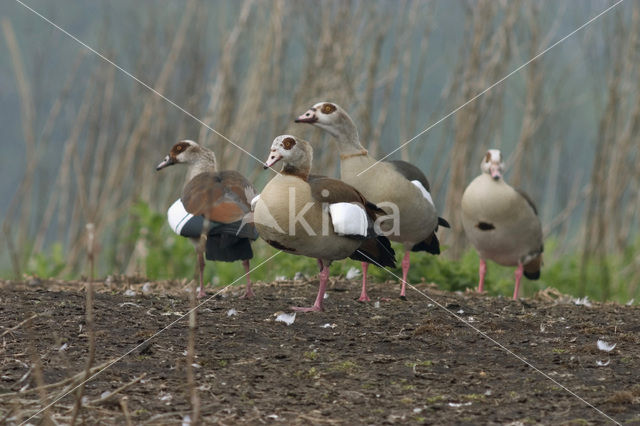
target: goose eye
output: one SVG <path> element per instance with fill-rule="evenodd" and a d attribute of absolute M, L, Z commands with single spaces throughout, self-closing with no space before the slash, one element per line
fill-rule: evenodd
<path fill-rule="evenodd" d="M 290 150 L 296 143 L 294 139 L 290 137 L 288 137 L 283 140 L 283 145 L 286 150 Z"/>
<path fill-rule="evenodd" d="M 321 112 L 324 114 L 329 114 L 333 113 L 336 109 L 336 107 L 332 104 L 328 103 L 324 103 L 321 108 Z"/>

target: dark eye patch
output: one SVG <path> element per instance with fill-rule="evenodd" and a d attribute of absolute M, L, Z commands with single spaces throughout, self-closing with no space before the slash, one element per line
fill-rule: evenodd
<path fill-rule="evenodd" d="M 293 145 L 294 147 L 296 143 L 294 139 L 290 137 L 288 137 L 283 140 L 283 145 L 286 150 L 289 150 L 293 148 Z"/>
<path fill-rule="evenodd" d="M 321 112 L 324 114 L 329 114 L 333 113 L 336 109 L 335 105 L 328 103 L 324 103 L 321 108 Z"/>
<path fill-rule="evenodd" d="M 485 162 L 490 162 L 491 158 L 491 153 L 489 152 L 487 152 L 485 156 Z"/>
<path fill-rule="evenodd" d="M 175 144 L 172 149 L 171 151 L 171 155 L 175 156 L 182 152 L 186 151 L 189 146 L 189 144 L 185 142 L 180 142 L 176 144 Z"/>

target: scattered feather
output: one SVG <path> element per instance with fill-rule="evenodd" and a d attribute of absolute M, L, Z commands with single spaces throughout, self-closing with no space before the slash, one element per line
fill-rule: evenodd
<path fill-rule="evenodd" d="M 587 296 L 583 297 L 585 298 L 578 298 L 574 300 L 574 304 L 578 306 L 581 306 L 592 307 L 592 303 L 589 301 Z"/>
<path fill-rule="evenodd" d="M 472 405 L 472 402 L 460 403 L 449 402 L 448 405 L 452 407 L 456 408 L 464 406 L 468 406 Z"/>
<path fill-rule="evenodd" d="M 110 394 L 111 396 L 111 392 L 109 391 L 105 391 L 100 395 L 100 399 L 106 399 Z"/>
<path fill-rule="evenodd" d="M 20 379 L 17 383 L 19 383 L 18 384 L 23 382 L 29 377 L 31 373 L 31 369 L 29 369 Z M 13 379 L 9 376 L 2 376 L 2 379 L 5 380 L 11 380 Z M 20 392 L 23 392 L 22 388 Z M 29 385 L 27 384 L 26 386 L 28 387 Z"/>
<path fill-rule="evenodd" d="M 277 322 L 283 322 L 288 326 L 294 323 L 296 315 L 295 311 L 294 313 L 290 314 L 286 313 L 282 313 L 277 316 L 275 320 Z"/>
<path fill-rule="evenodd" d="M 475 318 L 473 316 L 469 316 L 467 319 L 467 323 L 468 322 L 470 323 L 475 322 Z"/>
<path fill-rule="evenodd" d="M 182 426 L 187 426 L 191 425 L 192 421 L 191 422 L 191 417 L 189 415 L 185 415 L 182 420 Z"/>
<path fill-rule="evenodd" d="M 227 311 L 227 316 L 229 317 L 237 315 L 237 313 L 238 313 L 236 309 L 232 308 Z"/>
<path fill-rule="evenodd" d="M 68 347 L 68 343 L 64 343 L 59 349 L 58 347 L 58 351 L 62 352 L 66 350 Z"/>
<path fill-rule="evenodd" d="M 380 301 L 376 301 L 374 304 L 374 308 L 380 308 L 381 304 L 380 306 Z"/>
<path fill-rule="evenodd" d="M 159 399 L 162 401 L 170 401 L 172 399 L 172 395 L 168 393 L 161 393 Z"/>
<path fill-rule="evenodd" d="M 598 340 L 597 342 L 597 346 L 599 350 L 603 351 L 608 352 L 612 351 L 616 346 L 617 345 L 616 343 L 612 344 L 602 340 Z"/>
<path fill-rule="evenodd" d="M 305 280 L 307 277 L 301 272 L 296 272 L 294 275 L 294 280 Z"/>
<path fill-rule="evenodd" d="M 608 366 L 610 363 L 610 359 L 606 359 L 608 360 L 604 362 L 599 360 L 596 361 L 596 365 L 599 366 Z"/>
<path fill-rule="evenodd" d="M 137 294 L 134 290 L 130 289 L 129 289 L 124 292 L 124 296 L 131 297 L 133 297 L 137 295 Z"/>
<path fill-rule="evenodd" d="M 138 307 L 142 307 L 141 305 L 131 302 L 124 302 L 119 304 L 119 307 L 130 306 Z"/>
<path fill-rule="evenodd" d="M 178 316 L 183 316 L 185 315 L 181 312 L 178 311 L 174 312 L 165 312 L 160 315 L 165 316 L 169 316 L 173 315 Z"/>
<path fill-rule="evenodd" d="M 152 291 L 152 287 L 150 282 L 146 282 L 142 287 L 142 293 L 145 295 L 147 295 L 151 293 Z"/>
<path fill-rule="evenodd" d="M 626 304 L 628 306 L 632 306 L 635 300 L 634 298 L 630 299 Z"/>
<path fill-rule="evenodd" d="M 352 267 L 347 271 L 346 275 L 346 279 L 349 280 L 350 280 L 357 277 L 361 274 L 360 270 L 354 267 Z"/>
<path fill-rule="evenodd" d="M 423 410 L 422 408 L 418 407 L 417 407 L 413 409 L 413 413 L 418 414 L 422 412 Z"/>
<path fill-rule="evenodd" d="M 338 325 L 334 323 L 333 324 L 327 323 L 323 325 L 322 324 L 321 328 L 332 328 L 332 329 L 336 327 Z"/>
<path fill-rule="evenodd" d="M 464 311 L 461 309 L 457 311 L 457 314 L 464 314 Z"/>
<path fill-rule="evenodd" d="M 280 419 L 278 418 L 280 417 L 276 414 L 269 414 L 271 415 L 267 415 L 266 418 L 276 420 Z"/>
<path fill-rule="evenodd" d="M 275 281 L 286 281 L 287 279 L 287 277 L 283 275 L 279 275 L 275 277 Z"/>
<path fill-rule="evenodd" d="M 323 296 L 324 301 L 325 300 L 329 298 L 328 292 L 327 294 L 326 292 Z"/>
<path fill-rule="evenodd" d="M 83 396 L 81 400 L 81 403 L 84 405 L 88 405 L 89 403 L 89 397 L 87 396 Z"/>

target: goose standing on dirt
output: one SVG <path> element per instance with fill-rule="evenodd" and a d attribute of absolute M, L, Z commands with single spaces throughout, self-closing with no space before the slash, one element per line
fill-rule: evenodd
<path fill-rule="evenodd" d="M 480 255 L 478 292 L 483 292 L 487 258 L 505 266 L 517 266 L 515 274 L 515 286 L 513 300 L 517 299 L 522 275 L 534 280 L 539 278 L 542 261 L 543 244 L 542 231 L 536 208 L 531 200 L 525 193 L 510 186 L 502 179 L 503 162 L 500 150 L 490 149 L 483 158 L 481 165 L 482 174 L 475 178 L 465 190 L 462 199 L 462 222 L 466 235 Z"/>
<path fill-rule="evenodd" d="M 354 188 L 339 180 L 309 174 L 312 160 L 312 148 L 307 142 L 290 135 L 280 135 L 273 141 L 268 159 L 265 163 L 265 168 L 271 167 L 279 161 L 283 162 L 282 170 L 265 187 L 255 203 L 254 222 L 262 238 L 273 247 L 289 253 L 317 258 L 321 268 L 319 289 L 314 305 L 308 308 L 292 307 L 295 311 L 323 311 L 323 301 L 329 275 L 329 267 L 332 261 L 349 257 L 358 260 L 378 263 L 385 266 L 395 266 L 395 255 L 387 238 L 374 234 L 373 224 L 379 214 L 385 214 L 382 210 L 368 201 Z"/>
<path fill-rule="evenodd" d="M 440 253 L 440 248 L 436 233 L 438 225 L 449 227 L 447 221 L 439 217 L 429 191 L 430 185 L 422 171 L 415 166 L 405 161 L 387 161 L 377 162 L 361 144 L 355 124 L 346 112 L 334 102 L 319 102 L 294 121 L 300 123 L 309 123 L 326 131 L 336 139 L 341 161 L 341 179 L 356 188 L 369 200 L 385 210 L 389 218 L 380 225 L 388 239 L 404 244 L 405 251 L 402 266 L 403 275 L 400 297 L 406 299 L 406 285 L 410 262 L 410 251 L 425 251 L 436 255 Z M 363 283 L 360 301 L 369 301 L 366 291 L 367 264 L 363 263 Z"/>
<path fill-rule="evenodd" d="M 205 297 L 203 278 L 205 253 L 208 260 L 231 262 L 241 259 L 246 273 L 247 283 L 243 297 L 250 298 L 254 296 L 249 275 L 249 261 L 253 256 L 250 241 L 258 238 L 256 227 L 249 223 L 245 223 L 245 216 L 250 213 L 250 200 L 256 196 L 255 187 L 236 171 L 217 171 L 216 157 L 212 151 L 190 140 L 182 140 L 173 146 L 170 152 L 156 168 L 156 171 L 175 164 L 188 164 L 186 180 L 181 197 L 168 210 L 168 221 L 173 231 L 180 235 L 190 238 L 196 247 L 199 284 L 198 298 Z M 208 226 L 208 231 L 202 231 Z"/>

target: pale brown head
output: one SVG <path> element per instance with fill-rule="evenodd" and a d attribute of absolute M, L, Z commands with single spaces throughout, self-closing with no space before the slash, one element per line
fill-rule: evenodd
<path fill-rule="evenodd" d="M 326 131 L 339 140 L 357 140 L 357 130 L 353 121 L 345 111 L 337 104 L 325 101 L 316 104 L 304 113 L 295 119 L 295 123 L 309 123 Z"/>
<path fill-rule="evenodd" d="M 205 149 L 193 141 L 189 140 L 181 140 L 172 147 L 168 155 L 157 165 L 156 170 L 160 170 L 169 166 L 176 164 L 186 164 L 190 165 L 202 160 L 204 158 L 210 159 L 214 154 L 210 151 Z"/>
<path fill-rule="evenodd" d="M 265 169 L 271 167 L 280 160 L 284 163 L 282 171 L 286 174 L 292 174 L 299 175 L 306 178 L 311 168 L 311 164 L 313 155 L 313 151 L 309 143 L 301 139 L 291 135 L 280 135 L 275 138 L 271 146 L 269 156 L 264 165 Z"/>
<path fill-rule="evenodd" d="M 493 179 L 497 181 L 501 179 L 503 171 L 504 165 L 502 157 L 500 150 L 496 149 L 489 149 L 483 158 L 481 165 L 481 169 L 483 173 L 489 174 Z"/>

